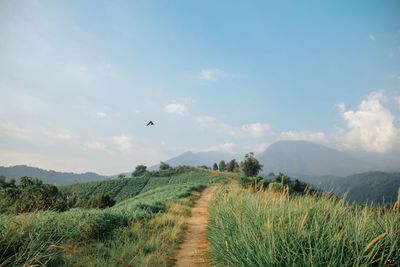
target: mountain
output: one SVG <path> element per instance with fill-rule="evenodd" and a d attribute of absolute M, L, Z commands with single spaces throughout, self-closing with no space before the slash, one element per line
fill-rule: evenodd
<path fill-rule="evenodd" d="M 90 172 L 79 174 L 74 173 L 70 172 L 59 172 L 51 170 L 46 170 L 34 167 L 27 166 L 23 165 L 16 165 L 18 166 L 2 167 L 0 165 L 0 176 L 6 176 L 7 180 L 14 179 L 18 182 L 21 177 L 26 176 L 37 178 L 41 180 L 45 183 L 60 185 L 70 184 L 75 181 L 84 182 L 100 180 L 103 180 L 108 177 Z"/>
<path fill-rule="evenodd" d="M 235 156 L 227 153 L 218 152 L 214 151 L 194 153 L 190 151 L 187 151 L 173 158 L 167 160 L 164 162 L 172 166 L 184 165 L 197 166 L 205 165 L 211 167 L 215 162 L 217 163 L 221 160 L 229 161 L 235 158 Z M 159 166 L 158 164 L 149 168 L 151 170 L 158 170 Z"/>
<path fill-rule="evenodd" d="M 256 156 L 264 166 L 263 173 L 274 172 L 284 172 L 293 175 L 319 176 L 328 175 L 345 176 L 368 171 L 377 170 L 386 170 L 381 165 L 375 162 L 344 151 L 341 151 L 308 141 L 278 141 L 270 146 L 263 152 Z"/>
<path fill-rule="evenodd" d="M 345 177 L 326 176 L 324 177 L 315 177 L 311 180 L 307 177 L 303 177 L 303 180 L 307 182 L 318 182 L 317 186 L 322 189 L 328 191 L 332 191 L 341 194 L 347 194 L 346 199 L 351 202 L 362 203 L 368 203 L 372 202 L 377 203 L 392 203 L 396 201 L 398 191 L 400 187 L 400 173 L 390 173 L 378 171 L 373 171 L 371 172 L 361 173 Z"/>

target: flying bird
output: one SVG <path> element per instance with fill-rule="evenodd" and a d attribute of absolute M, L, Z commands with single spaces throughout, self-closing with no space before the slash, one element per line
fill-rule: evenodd
<path fill-rule="evenodd" d="M 151 126 L 155 124 L 151 121 L 149 121 L 146 126 Z"/>

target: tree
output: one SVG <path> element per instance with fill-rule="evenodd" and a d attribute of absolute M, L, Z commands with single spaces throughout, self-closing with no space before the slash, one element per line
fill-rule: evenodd
<path fill-rule="evenodd" d="M 276 180 L 275 178 L 276 182 L 283 184 L 290 184 L 291 182 L 291 178 L 289 176 L 285 175 L 284 174 L 280 172 L 276 178 Z"/>
<path fill-rule="evenodd" d="M 213 168 L 212 168 L 214 171 L 218 171 L 218 167 L 217 163 L 214 163 L 213 166 Z"/>
<path fill-rule="evenodd" d="M 169 164 L 166 163 L 161 161 L 160 163 L 159 170 L 159 171 L 163 171 L 167 170 L 171 168 Z"/>
<path fill-rule="evenodd" d="M 22 177 L 18 186 L 6 188 L 0 195 L 0 212 L 4 212 L 16 214 L 41 210 L 50 210 L 63 211 L 68 207 L 65 199 L 56 186 L 49 184 L 45 184 L 40 180 L 28 177 Z"/>
<path fill-rule="evenodd" d="M 239 168 L 239 166 L 237 162 L 236 163 L 236 159 L 232 159 L 228 164 L 227 167 L 227 171 L 230 172 L 237 172 Z"/>
<path fill-rule="evenodd" d="M 13 179 L 9 181 L 11 182 L 8 182 L 6 181 L 6 177 L 4 176 L 0 176 L 0 189 L 11 188 L 12 188 L 16 187 L 15 180 Z"/>
<path fill-rule="evenodd" d="M 124 174 L 119 174 L 118 177 L 120 179 L 126 178 L 126 175 Z"/>
<path fill-rule="evenodd" d="M 253 153 L 251 152 L 247 154 L 246 155 L 241 167 L 244 172 L 246 176 L 257 176 L 260 170 L 262 170 L 262 166 L 259 161 L 255 158 Z"/>
<path fill-rule="evenodd" d="M 138 177 L 144 175 L 147 171 L 147 167 L 144 165 L 140 165 L 136 166 L 135 170 L 132 174 L 132 177 Z"/>
<path fill-rule="evenodd" d="M 226 164 L 224 160 L 221 160 L 219 163 L 219 171 L 221 172 L 225 172 L 226 170 Z"/>

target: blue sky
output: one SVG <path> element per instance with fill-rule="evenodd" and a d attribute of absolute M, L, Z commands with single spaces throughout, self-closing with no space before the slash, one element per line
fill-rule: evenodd
<path fill-rule="evenodd" d="M 8 1 L 0 1 L 0 165 L 26 164 L 51 169 L 74 171 L 94 171 L 109 174 L 132 170 L 137 163 L 151 165 L 186 151 L 220 151 L 237 154 L 253 151 L 259 152 L 277 140 L 310 140 L 340 149 L 384 153 L 400 147 L 400 3 L 396 1 L 278 1 L 156 1 Z M 143 127 L 150 119 L 156 123 L 155 128 Z"/>

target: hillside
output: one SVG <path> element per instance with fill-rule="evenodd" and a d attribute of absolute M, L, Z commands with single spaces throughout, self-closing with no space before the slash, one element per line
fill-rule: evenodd
<path fill-rule="evenodd" d="M 50 170 L 46 170 L 34 167 L 27 166 L 23 165 L 16 165 L 18 166 L 2 167 L 0 165 L 0 176 L 6 176 L 7 180 L 14 179 L 18 182 L 21 177 L 26 176 L 37 178 L 41 180 L 45 183 L 60 185 L 71 184 L 76 181 L 81 182 L 85 182 L 103 180 L 107 177 L 102 175 L 91 172 L 83 173 L 79 174 L 70 172 L 61 172 Z"/>
<path fill-rule="evenodd" d="M 374 172 L 369 172 L 352 175 L 343 178 L 337 177 L 326 177 L 323 183 L 320 183 L 320 187 L 325 190 L 332 190 L 341 194 L 347 193 L 346 199 L 351 202 L 362 203 L 367 203 L 371 202 L 378 203 L 392 203 L 396 201 L 397 194 L 400 187 L 400 173 L 388 173 L 376 171 Z"/>
<path fill-rule="evenodd" d="M 131 198 L 156 188 L 168 185 L 195 184 L 207 184 L 210 182 L 217 182 L 221 181 L 221 178 L 210 176 L 208 172 L 202 171 L 189 171 L 189 172 L 179 173 L 181 174 L 153 176 L 149 174 L 136 178 L 123 178 L 111 179 L 100 181 L 82 183 L 78 183 L 71 185 L 61 186 L 60 189 L 64 194 L 70 195 L 74 195 L 80 198 L 86 198 L 101 193 L 107 194 L 109 195 L 118 202 Z"/>
<path fill-rule="evenodd" d="M 99 193 L 107 193 L 119 200 L 114 206 L 102 209 L 92 208 L 74 208 L 63 212 L 45 211 L 15 215 L 0 214 L 0 266 L 11 266 L 133 266 L 172 266 L 172 256 L 178 246 L 183 234 L 190 207 L 199 195 L 198 191 L 206 186 L 226 179 L 218 174 L 204 171 L 193 171 L 165 176 L 154 176 L 150 175 L 137 178 L 110 179 L 98 182 L 78 183 L 68 186 L 62 186 L 60 190 L 68 196 L 77 195 L 82 197 Z"/>
<path fill-rule="evenodd" d="M 353 154 L 333 149 L 316 143 L 305 141 L 278 141 L 267 148 L 264 152 L 260 153 L 257 157 L 264 166 L 263 173 L 274 172 L 283 172 L 291 174 L 309 175 L 317 176 L 328 175 L 345 176 L 363 172 L 383 169 L 379 165 L 365 159 L 361 159 Z"/>

